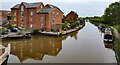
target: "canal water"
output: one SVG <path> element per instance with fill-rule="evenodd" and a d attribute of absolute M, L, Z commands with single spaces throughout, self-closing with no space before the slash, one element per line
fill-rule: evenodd
<path fill-rule="evenodd" d="M 104 44 L 103 39 L 104 34 L 99 31 L 98 28 L 89 22 L 86 22 L 85 28 L 84 26 L 81 30 L 71 33 L 71 34 L 60 37 L 50 36 L 40 35 L 42 34 L 32 35 L 34 36 L 30 39 L 7 39 L 3 40 L 4 45 L 6 45 L 6 47 L 9 43 L 11 47 L 10 55 L 8 61 L 8 63 L 116 63 L 116 60 L 114 51 L 108 48 L 105 48 Z"/>

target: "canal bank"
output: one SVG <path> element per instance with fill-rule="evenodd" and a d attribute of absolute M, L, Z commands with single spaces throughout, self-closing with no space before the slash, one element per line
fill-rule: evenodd
<path fill-rule="evenodd" d="M 114 51 L 110 49 L 106 48 L 105 47 L 103 42 L 103 38 L 104 34 L 101 33 L 96 26 L 95 26 L 89 22 L 86 22 L 86 25 L 82 29 L 64 36 L 58 37 L 52 36 L 34 35 L 33 35 L 31 39 L 4 39 L 3 42 L 6 47 L 10 42 L 11 46 L 11 52 L 10 56 L 8 60 L 8 63 L 117 63 L 116 60 Z"/>

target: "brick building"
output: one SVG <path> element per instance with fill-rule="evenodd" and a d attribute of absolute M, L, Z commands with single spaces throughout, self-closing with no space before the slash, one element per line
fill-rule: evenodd
<path fill-rule="evenodd" d="M 18 27 L 31 28 L 35 29 L 34 28 L 42 29 L 45 28 L 46 30 L 57 29 L 57 28 L 61 29 L 62 27 L 62 22 L 63 12 L 57 8 L 53 7 L 55 8 L 49 8 L 45 7 L 43 3 L 41 2 L 33 3 L 29 3 L 23 2 L 20 4 L 18 4 L 11 8 L 11 14 L 15 16 L 14 17 L 11 21 L 12 26 L 13 25 L 16 25 Z"/>
<path fill-rule="evenodd" d="M 10 12 L 11 11 L 1 10 L 0 11 L 0 24 L 1 26 L 2 22 L 7 21 L 7 16 Z"/>
<path fill-rule="evenodd" d="M 78 14 L 76 12 L 72 11 L 71 12 L 67 14 L 65 19 L 68 20 L 78 20 Z"/>

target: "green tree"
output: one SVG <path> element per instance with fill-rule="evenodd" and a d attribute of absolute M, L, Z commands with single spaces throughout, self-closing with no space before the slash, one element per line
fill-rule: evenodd
<path fill-rule="evenodd" d="M 120 11 L 120 3 L 119 2 L 115 2 L 115 3 L 110 4 L 108 8 L 107 7 L 103 16 L 104 22 L 103 23 L 111 25 L 116 24 L 118 23 L 120 18 L 120 13 L 119 15 Z"/>

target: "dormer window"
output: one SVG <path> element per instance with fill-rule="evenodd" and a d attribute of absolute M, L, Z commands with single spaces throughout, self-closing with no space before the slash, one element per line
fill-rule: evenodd
<path fill-rule="evenodd" d="M 24 11 L 24 6 L 21 6 L 21 11 Z"/>

